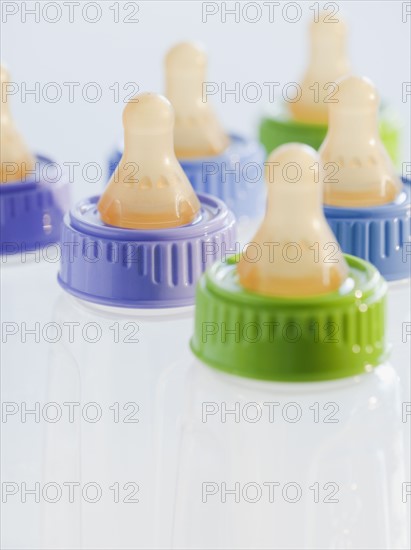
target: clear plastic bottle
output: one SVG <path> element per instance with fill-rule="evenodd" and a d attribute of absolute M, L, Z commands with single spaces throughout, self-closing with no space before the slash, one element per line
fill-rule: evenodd
<path fill-rule="evenodd" d="M 178 473 L 173 548 L 263 548 L 271 549 L 407 548 L 406 526 L 409 510 L 402 499 L 404 469 L 401 438 L 398 382 L 393 368 L 383 362 L 369 373 L 331 381 L 294 383 L 242 379 L 237 375 L 224 375 L 205 362 L 194 361 L 188 377 Z"/>
<path fill-rule="evenodd" d="M 45 480 L 74 481 L 84 487 L 91 482 L 90 499 L 100 492 L 102 497 L 92 504 L 84 494 L 71 503 L 63 500 L 57 504 L 44 506 L 44 525 L 45 545 L 54 548 L 158 548 L 162 528 L 172 523 L 172 512 L 158 514 L 163 494 L 159 479 L 158 461 L 168 443 L 159 437 L 159 425 L 168 413 L 175 419 L 175 410 L 159 405 L 162 388 L 170 370 L 177 373 L 187 354 L 187 342 L 193 320 L 193 305 L 197 280 L 219 255 L 221 246 L 231 250 L 235 239 L 235 218 L 222 201 L 207 195 L 195 195 L 173 153 L 173 110 L 165 98 L 151 94 L 141 94 L 126 106 L 124 113 L 126 152 L 103 196 L 85 199 L 75 206 L 65 220 L 61 237 L 65 245 L 59 276 L 60 285 L 68 292 L 60 296 L 54 312 L 54 323 L 66 329 L 50 356 L 48 402 L 80 404 L 72 411 L 82 411 L 76 421 L 47 426 Z M 129 183 L 125 174 L 129 161 L 139 166 L 138 180 Z"/>
<path fill-rule="evenodd" d="M 2 407 L 2 475 L 6 483 L 14 479 L 17 486 L 22 487 L 25 483 L 31 487 L 38 479 L 38 461 L 42 443 L 36 438 L 38 431 L 25 418 L 21 412 L 25 407 L 30 408 L 34 391 L 40 394 L 45 370 L 45 348 L 40 342 L 42 331 L 51 318 L 54 300 L 59 290 L 56 279 L 61 252 L 60 247 L 60 227 L 65 212 L 69 207 L 69 183 L 66 173 L 54 162 L 43 156 L 32 154 L 14 123 L 7 95 L 9 77 L 6 68 L 1 65 L 0 111 L 0 157 L 1 161 L 0 180 L 0 278 L 1 288 L 0 311 L 2 335 L 1 363 Z M 5 527 L 3 536 L 5 545 L 13 544 L 17 547 L 24 547 L 29 539 L 34 540 L 40 516 L 38 504 L 29 499 L 25 502 L 5 497 L 3 523 Z M 23 416 L 21 421 L 11 421 L 19 417 L 19 412 Z M 23 532 L 20 525 L 28 527 Z"/>
<path fill-rule="evenodd" d="M 322 171 L 318 180 L 311 169 L 319 159 L 311 148 L 293 144 L 278 148 L 269 158 L 267 166 L 279 167 L 273 178 L 268 178 L 268 202 L 265 220 L 249 246 L 262 248 L 259 260 L 252 263 L 248 254 L 215 264 L 199 281 L 196 303 L 195 327 L 190 346 L 195 357 L 187 368 L 181 442 L 176 479 L 176 506 L 172 548 L 387 549 L 407 547 L 407 506 L 404 496 L 404 452 L 398 375 L 388 361 L 385 312 L 386 282 L 371 264 L 354 256 L 342 255 L 321 211 Z M 285 168 L 292 161 L 300 167 L 300 179 L 289 181 Z M 278 220 L 275 211 L 284 211 L 284 219 Z M 329 260 L 329 246 L 333 245 L 333 259 Z M 299 261 L 295 262 L 295 249 L 300 251 Z M 282 247 L 270 250 L 269 243 Z M 312 244 L 318 253 L 318 257 L 312 254 Z"/>
<path fill-rule="evenodd" d="M 50 348 L 46 403 L 58 403 L 65 413 L 63 419 L 54 425 L 46 424 L 44 483 L 57 482 L 61 488 L 68 482 L 77 483 L 74 502 L 68 502 L 66 493 L 58 504 L 43 503 L 43 544 L 48 548 L 159 548 L 163 529 L 171 532 L 172 510 L 161 505 L 166 498 L 165 490 L 159 482 L 161 455 L 177 454 L 175 430 L 166 435 L 161 427 L 165 416 L 177 417 L 179 402 L 160 403 L 164 386 L 175 385 L 170 372 L 177 378 L 188 360 L 188 340 L 193 322 L 193 306 L 162 308 L 131 309 L 99 306 L 62 294 L 56 306 L 53 322 L 63 327 L 72 326 L 74 337 L 70 340 L 67 330 L 58 343 Z M 68 420 L 68 404 L 72 404 L 73 423 Z M 98 494 L 102 496 L 95 502 L 90 502 Z M 81 491 L 90 484 L 84 496 Z"/>
<path fill-rule="evenodd" d="M 411 354 L 411 230 L 410 222 L 411 212 L 411 200 L 410 181 L 399 177 L 378 134 L 377 127 L 377 117 L 379 102 L 378 94 L 372 82 L 365 78 L 350 76 L 339 81 L 339 104 L 330 105 L 330 112 L 328 133 L 319 151 L 321 164 L 333 167 L 334 175 L 326 180 L 324 192 L 324 209 L 325 215 L 343 251 L 364 259 L 375 265 L 388 282 L 388 314 L 387 337 L 392 349 L 392 361 L 400 377 L 402 398 L 404 435 L 407 449 L 407 465 L 405 481 L 410 481 L 409 474 L 411 467 L 411 378 L 410 374 Z"/>

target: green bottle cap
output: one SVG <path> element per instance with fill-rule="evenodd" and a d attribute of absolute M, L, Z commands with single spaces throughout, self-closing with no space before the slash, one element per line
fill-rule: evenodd
<path fill-rule="evenodd" d="M 376 269 L 369 263 L 356 257 L 345 255 L 349 271 L 348 277 L 337 291 L 315 296 L 293 297 L 278 297 L 266 296 L 245 290 L 239 285 L 237 270 L 238 256 L 215 264 L 202 277 L 197 287 L 195 329 L 191 342 L 192 351 L 203 363 L 229 373 L 255 379 L 290 382 L 330 380 L 362 374 L 367 372 L 384 361 L 387 355 L 385 337 L 386 307 L 386 282 Z"/>

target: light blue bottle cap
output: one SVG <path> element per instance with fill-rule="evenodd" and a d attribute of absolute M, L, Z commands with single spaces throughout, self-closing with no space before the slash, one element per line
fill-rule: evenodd
<path fill-rule="evenodd" d="M 344 253 L 356 256 L 371 262 L 380 272 L 386 280 L 391 281 L 409 278 L 411 274 L 411 210 L 410 206 L 411 188 L 411 181 L 403 178 L 403 189 L 394 202 L 377 207 L 359 208 L 349 208 L 324 205 L 324 214 Z"/>

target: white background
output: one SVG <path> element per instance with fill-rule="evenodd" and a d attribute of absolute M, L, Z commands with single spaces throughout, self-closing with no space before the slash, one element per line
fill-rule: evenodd
<path fill-rule="evenodd" d="M 11 98 L 14 117 L 33 150 L 44 154 L 60 162 L 79 162 L 81 166 L 75 173 L 75 198 L 98 192 L 103 182 L 84 182 L 81 169 L 87 162 L 96 162 L 105 168 L 107 156 L 122 135 L 121 114 L 127 92 L 121 89 L 128 81 L 137 83 L 140 90 L 161 92 L 164 88 L 163 59 L 168 48 L 176 42 L 184 40 L 196 40 L 204 45 L 209 55 L 208 80 L 233 88 L 237 81 L 241 87 L 252 81 L 259 84 L 263 92 L 261 100 L 255 103 L 242 99 L 237 104 L 231 94 L 224 103 L 219 95 L 214 96 L 213 103 L 227 129 L 235 130 L 247 135 L 256 135 L 259 117 L 266 107 L 268 94 L 263 82 L 281 82 L 281 87 L 291 81 L 300 81 L 307 61 L 307 27 L 314 13 L 310 8 L 315 2 L 300 2 L 301 20 L 290 24 L 283 15 L 283 4 L 274 7 L 274 22 L 269 22 L 269 8 L 262 2 L 240 2 L 240 23 L 230 14 L 223 23 L 223 4 L 232 9 L 235 3 L 213 3 L 219 12 L 203 22 L 206 1 L 120 2 L 109 0 L 99 3 L 101 14 L 87 1 L 73 7 L 75 20 L 70 24 L 68 2 L 37 2 L 40 22 L 35 22 L 35 16 L 24 13 L 35 8 L 35 2 L 2 2 L 2 27 L 1 56 L 20 90 Z M 405 2 L 387 1 L 339 2 L 339 15 L 346 19 L 349 29 L 348 45 L 353 71 L 373 79 L 383 99 L 397 112 L 404 126 L 403 161 L 409 161 L 409 104 L 402 101 L 403 82 L 410 81 L 410 16 L 407 24 L 402 21 Z M 102 92 L 101 101 L 89 103 L 82 95 L 83 86 L 92 81 L 97 82 Z M 56 103 L 47 102 L 42 93 L 52 98 L 55 91 L 46 84 L 55 81 L 62 90 L 62 98 Z M 23 81 L 30 90 L 39 82 L 40 102 L 33 95 L 24 96 Z M 70 104 L 68 89 L 63 82 L 80 82 L 74 93 L 74 101 Z M 116 81 L 120 87 L 120 101 L 116 103 L 111 88 Z M 295 18 L 296 10 L 291 6 L 284 14 L 290 19 Z M 137 22 L 124 23 L 124 19 L 135 10 L 139 10 L 132 16 Z M 258 19 L 257 3 L 260 7 L 260 19 L 253 23 L 246 21 Z M 116 4 L 120 21 L 114 23 Z M 92 20 L 101 17 L 97 23 L 86 22 L 85 16 Z M 96 172 L 90 169 L 88 179 L 93 179 Z M 55 23 L 47 22 L 58 18 L 60 10 L 61 19 Z M 82 7 L 89 5 L 83 17 Z M 13 16 L 5 12 L 17 10 Z"/>

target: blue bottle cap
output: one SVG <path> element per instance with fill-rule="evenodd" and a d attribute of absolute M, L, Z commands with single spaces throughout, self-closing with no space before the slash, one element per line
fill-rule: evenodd
<path fill-rule="evenodd" d="M 344 253 L 350 254 L 366 260 L 375 265 L 387 281 L 391 281 L 409 278 L 411 274 L 411 209 L 410 205 L 411 189 L 411 181 L 403 179 L 403 189 L 394 202 L 380 206 L 348 208 L 324 205 L 324 214 Z"/>

